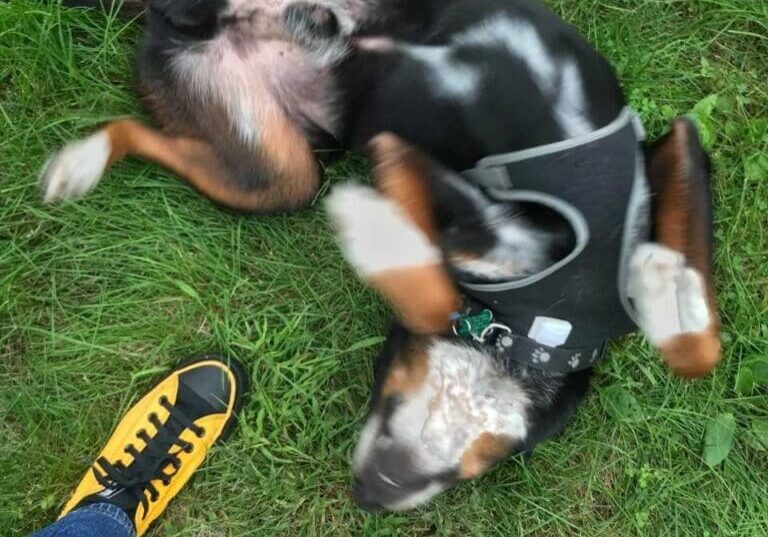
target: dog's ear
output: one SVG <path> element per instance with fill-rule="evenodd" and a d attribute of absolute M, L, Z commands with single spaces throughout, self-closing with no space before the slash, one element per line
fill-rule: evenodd
<path fill-rule="evenodd" d="M 683 255 L 687 265 L 697 272 L 703 287 L 710 325 L 703 331 L 688 332 L 675 336 L 660 344 L 660 349 L 667 363 L 680 375 L 686 377 L 702 376 L 712 369 L 720 359 L 719 322 L 716 297 L 712 279 L 713 216 L 709 174 L 709 159 L 700 144 L 697 131 L 692 122 L 686 119 L 678 119 L 672 123 L 670 132 L 648 149 L 647 168 L 653 198 L 653 222 L 655 241 Z"/>
<path fill-rule="evenodd" d="M 451 314 L 457 311 L 461 304 L 460 296 L 449 273 L 444 266 L 442 253 L 437 244 L 437 228 L 433 214 L 429 183 L 430 159 L 394 135 L 382 134 L 373 139 L 369 146 L 369 153 L 374 166 L 374 179 L 379 191 L 357 185 L 338 186 L 327 200 L 327 206 L 338 231 L 339 240 L 345 256 L 361 278 L 383 296 L 393 307 L 403 325 L 413 332 L 423 334 L 437 333 L 449 330 Z"/>

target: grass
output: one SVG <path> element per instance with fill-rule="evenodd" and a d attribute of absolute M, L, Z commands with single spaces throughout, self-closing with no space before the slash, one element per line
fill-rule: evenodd
<path fill-rule="evenodd" d="M 364 412 L 374 354 L 389 317 L 385 308 L 352 277 L 335 248 L 324 215 L 317 206 L 295 215 L 264 218 L 242 217 L 221 212 L 160 169 L 134 161 L 120 164 L 87 200 L 55 207 L 42 206 L 36 184 L 38 171 L 52 149 L 114 117 L 142 112 L 132 90 L 132 58 L 140 26 L 30 0 L 13 0 L 0 6 L 0 535 L 23 536 L 52 519 L 119 417 L 151 384 L 156 375 L 182 359 L 217 348 L 242 358 L 249 366 L 254 387 L 237 432 L 173 504 L 151 536 L 333 535 L 768 536 L 768 454 L 749 438 L 750 426 L 768 423 L 768 390 L 736 391 L 736 378 L 746 361 L 768 360 L 768 187 L 767 4 L 761 0 L 557 0 L 549 2 L 615 63 L 632 102 L 656 137 L 671 117 L 694 112 L 713 156 L 717 231 L 716 267 L 724 327 L 725 354 L 722 365 L 707 379 L 690 384 L 673 378 L 639 336 L 614 344 L 611 359 L 600 367 L 593 392 L 564 437 L 542 446 L 529 461 L 512 460 L 487 476 L 454 490 L 414 513 L 368 516 L 356 509 L 348 497 L 350 450 Z M 706 421 L 724 412 L 736 418 L 736 441 L 726 461 L 711 468 L 702 461 Z M 363 167 L 348 159 L 327 170 L 328 182 L 364 176 Z M 607 404 L 615 393 L 633 396 L 639 410 L 628 417 Z"/>

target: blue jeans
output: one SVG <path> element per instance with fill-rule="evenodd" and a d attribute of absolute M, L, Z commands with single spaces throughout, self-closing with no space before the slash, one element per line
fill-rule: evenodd
<path fill-rule="evenodd" d="M 75 510 L 51 525 L 35 533 L 30 537 L 135 537 L 135 530 L 127 514 L 119 508 L 109 503 L 97 503 Z"/>

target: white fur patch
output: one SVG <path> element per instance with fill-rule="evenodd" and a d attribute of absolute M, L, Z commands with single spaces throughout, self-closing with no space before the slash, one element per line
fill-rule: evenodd
<path fill-rule="evenodd" d="M 348 184 L 335 188 L 326 201 L 326 207 L 337 230 L 339 242 L 346 259 L 362 277 L 369 277 L 385 270 L 430 265 L 440 263 L 441 255 L 439 251 L 416 225 L 411 222 L 395 203 L 387 199 L 371 188 L 353 184 Z"/>
<path fill-rule="evenodd" d="M 533 75 L 537 85 L 548 93 L 553 89 L 556 75 L 556 68 L 554 59 L 547 49 L 535 27 L 526 21 L 507 17 L 499 17 L 487 20 L 458 36 L 454 41 L 460 44 L 492 46 L 504 45 L 509 52 L 524 62 Z"/>
<path fill-rule="evenodd" d="M 430 482 L 427 486 L 415 493 L 396 503 L 386 506 L 389 511 L 405 511 L 413 509 L 427 502 L 438 494 L 444 491 L 449 486 L 440 482 Z"/>
<path fill-rule="evenodd" d="M 353 459 L 353 464 L 355 468 L 360 468 L 366 464 L 372 452 L 377 440 L 377 435 L 381 425 L 381 419 L 378 415 L 374 415 L 367 420 L 362 431 L 354 452 Z"/>
<path fill-rule="evenodd" d="M 476 349 L 440 341 L 431 346 L 429 353 L 429 365 L 425 388 L 433 393 L 429 399 L 429 414 L 421 432 L 421 439 L 434 457 L 451 466 L 458 464 L 463 454 L 482 434 L 486 433 L 522 441 L 527 435 L 526 410 L 531 401 L 515 380 L 502 370 L 492 358 Z"/>
<path fill-rule="evenodd" d="M 475 96 L 480 80 L 480 73 L 477 68 L 467 64 L 457 62 L 451 59 L 453 49 L 445 46 L 424 46 L 411 45 L 402 47 L 404 51 L 413 59 L 418 61 L 429 70 L 429 75 L 434 90 L 439 97 L 471 99 Z"/>
<path fill-rule="evenodd" d="M 530 399 L 514 379 L 504 372 L 493 358 L 480 350 L 464 345 L 442 340 L 434 343 L 429 347 L 428 372 L 422 387 L 416 393 L 408 394 L 392 415 L 388 424 L 392 439 L 385 439 L 392 445 L 407 447 L 412 453 L 420 468 L 428 475 L 446 471 L 458 465 L 464 452 L 485 432 L 515 440 L 525 439 L 528 431 L 526 417 Z M 355 452 L 355 465 L 358 469 L 368 462 L 380 439 L 375 438 L 380 426 L 379 416 L 369 419 Z"/>
<path fill-rule="evenodd" d="M 535 26 L 524 20 L 505 17 L 497 17 L 486 21 L 455 38 L 454 43 L 461 44 L 492 46 L 503 46 L 513 55 L 524 62 L 541 92 L 552 99 L 555 116 L 559 124 L 569 138 L 592 132 L 595 128 L 587 119 L 584 113 L 585 101 L 581 75 L 575 62 L 565 59 L 558 61 L 547 48 Z M 562 74 L 562 79 L 558 85 L 558 73 Z"/>
<path fill-rule="evenodd" d="M 434 340 L 428 347 L 427 375 L 420 388 L 414 392 L 400 395 L 401 401 L 394 409 L 387 423 L 388 437 L 381 434 L 382 424 L 380 414 L 374 414 L 365 425 L 354 455 L 355 472 L 359 475 L 365 467 L 372 464 L 378 466 L 378 457 L 385 458 L 390 452 L 407 451 L 412 465 L 411 471 L 428 478 L 458 468 L 464 454 L 485 432 L 514 441 L 524 440 L 528 435 L 527 413 L 531 403 L 529 396 L 492 356 L 476 348 L 446 340 Z M 391 510 L 405 510 L 421 505 L 450 485 L 440 480 L 434 480 L 418 490 L 404 491 L 398 502 L 384 506 Z M 401 488 L 398 483 L 392 484 L 390 476 L 376 474 L 382 482 Z"/>
<path fill-rule="evenodd" d="M 43 193 L 43 202 L 50 203 L 59 200 L 75 198 L 84 195 L 95 187 L 104 175 L 112 150 L 108 134 L 104 131 L 100 131 L 84 139 L 69 143 L 50 159 L 42 175 L 41 182 Z"/>
<path fill-rule="evenodd" d="M 492 232 L 496 239 L 496 245 L 485 252 L 482 258 L 470 258 L 459 255 L 451 256 L 451 263 L 462 271 L 475 277 L 490 280 L 501 280 L 517 278 L 537 273 L 546 268 L 549 262 L 548 247 L 552 239 L 548 233 L 542 232 L 523 223 L 507 213 L 507 209 L 502 205 L 489 205 L 483 212 L 483 217 L 486 223 L 486 229 Z"/>
<path fill-rule="evenodd" d="M 319 69 L 313 62 L 312 55 L 290 43 L 273 40 L 250 39 L 245 28 L 235 27 L 204 44 L 174 56 L 171 68 L 179 83 L 185 85 L 196 99 L 195 109 L 218 107 L 223 110 L 232 130 L 244 144 L 251 146 L 260 144 L 264 127 L 272 118 L 284 116 L 286 109 L 299 125 L 306 121 L 331 133 L 337 133 L 336 118 L 332 116 L 333 103 L 330 73 L 325 69 Z"/>
<path fill-rule="evenodd" d="M 641 327 L 651 344 L 658 346 L 663 344 L 670 339 L 681 334 L 706 331 L 711 321 L 706 295 L 706 290 L 703 278 L 696 270 L 686 266 L 684 256 L 678 252 L 659 244 L 647 243 L 638 246 L 630 261 L 628 284 L 629 296 L 634 300 L 638 313 Z"/>
<path fill-rule="evenodd" d="M 557 120 L 569 137 L 573 138 L 593 132 L 595 128 L 586 118 L 584 108 L 586 101 L 582 79 L 576 63 L 572 61 L 567 61 L 562 66 L 561 85 L 555 110 Z"/>

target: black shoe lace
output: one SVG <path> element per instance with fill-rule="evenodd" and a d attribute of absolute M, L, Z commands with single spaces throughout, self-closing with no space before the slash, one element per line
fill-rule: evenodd
<path fill-rule="evenodd" d="M 144 506 L 144 516 L 147 516 L 149 502 L 157 501 L 159 493 L 153 481 L 160 481 L 167 487 L 180 468 L 181 462 L 178 456 L 180 452 L 191 453 L 195 446 L 179 437 L 185 429 L 190 429 L 199 439 L 204 436 L 205 430 L 194 422 L 184 411 L 171 403 L 164 395 L 159 402 L 170 414 L 164 425 L 156 413 L 149 414 L 149 421 L 157 432 L 153 438 L 143 429 L 138 431 L 136 435 L 146 446 L 140 451 L 132 444 L 128 444 L 123 451 L 132 456 L 133 460 L 127 467 L 120 461 L 114 464 L 103 457 L 98 458 L 93 468 L 96 480 L 101 486 L 111 489 L 126 489 Z M 180 449 L 171 451 L 174 446 Z"/>

